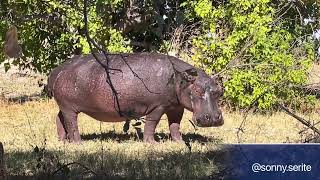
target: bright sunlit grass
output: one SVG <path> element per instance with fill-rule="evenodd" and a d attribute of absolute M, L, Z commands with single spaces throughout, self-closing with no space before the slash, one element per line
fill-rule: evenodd
<path fill-rule="evenodd" d="M 79 126 L 83 140 L 80 145 L 70 144 L 58 141 L 56 133 L 55 118 L 58 108 L 53 100 L 43 100 L 19 104 L 2 102 L 0 106 L 0 140 L 4 143 L 6 154 L 6 161 L 9 173 L 16 175 L 33 175 L 43 171 L 37 167 L 44 167 L 46 172 L 53 172 L 61 164 L 76 161 L 98 172 L 104 172 L 111 176 L 127 176 L 134 173 L 135 177 L 154 177 L 167 175 L 181 177 L 202 177 L 210 175 L 218 169 L 210 153 L 218 149 L 220 143 L 260 143 L 272 143 L 295 142 L 300 141 L 299 131 L 301 127 L 295 120 L 283 113 L 277 113 L 271 116 L 256 115 L 250 114 L 247 119 L 244 131 L 237 136 L 237 130 L 243 119 L 241 113 L 224 113 L 225 123 L 222 127 L 212 128 L 199 128 L 196 132 L 188 120 L 192 117 L 190 112 L 185 113 L 181 130 L 185 138 L 190 141 L 191 152 L 185 143 L 174 143 L 168 139 L 168 130 L 166 116 L 163 117 L 157 129 L 159 144 L 146 144 L 137 139 L 135 129 L 131 127 L 127 136 L 123 131 L 123 123 L 101 123 L 82 114 L 79 117 Z M 76 174 L 84 169 L 74 165 L 71 173 Z M 175 167 L 167 169 L 167 166 Z"/>
<path fill-rule="evenodd" d="M 169 140 L 169 132 L 166 117 L 164 115 L 157 129 L 156 139 L 160 142 L 156 144 L 146 144 L 137 139 L 136 130 L 131 126 L 127 135 L 123 131 L 123 123 L 101 123 L 83 114 L 79 115 L 79 126 L 83 141 L 79 145 L 60 142 L 57 138 L 55 122 L 55 117 L 58 111 L 57 106 L 53 100 L 43 99 L 23 103 L 7 102 L 4 98 L 0 103 L 0 141 L 4 143 L 5 151 L 5 160 L 8 173 L 12 175 L 66 175 L 70 177 L 89 177 L 93 175 L 115 177 L 152 178 L 163 177 L 189 179 L 199 178 L 221 173 L 221 159 L 219 154 L 220 144 L 231 143 L 289 143 L 302 141 L 311 132 L 298 133 L 304 127 L 291 117 L 281 112 L 271 115 L 249 114 L 241 132 L 238 129 L 243 120 L 243 115 L 238 112 L 224 112 L 225 123 L 222 127 L 202 128 L 194 129 L 189 120 L 192 115 L 189 111 L 185 113 L 182 123 L 181 131 L 187 143 L 176 143 Z M 36 79 L 26 81 L 21 78 L 14 80 L 3 77 L 0 81 L 2 85 L 2 93 L 13 92 L 20 94 L 29 95 L 40 92 L 41 88 L 35 86 Z M 65 164 L 71 162 L 80 163 L 59 169 Z M 305 118 L 318 119 L 316 114 L 312 114 Z"/>

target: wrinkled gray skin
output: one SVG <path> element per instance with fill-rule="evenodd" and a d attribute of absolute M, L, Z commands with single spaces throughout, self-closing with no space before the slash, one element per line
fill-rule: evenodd
<path fill-rule="evenodd" d="M 144 129 L 144 142 L 154 142 L 154 135 L 155 129 L 162 115 L 166 114 L 168 118 L 170 133 L 173 140 L 182 140 L 181 135 L 179 131 L 180 123 L 185 108 L 193 112 L 193 120 L 196 125 L 202 127 L 206 127 L 219 126 L 223 124 L 222 114 L 218 107 L 218 100 L 222 93 L 222 91 L 216 80 L 211 78 L 202 71 L 174 57 L 158 54 L 143 54 L 123 54 L 109 55 L 109 63 L 111 68 L 118 69 L 122 71 L 110 71 L 111 80 L 118 94 L 120 109 L 124 116 L 121 118 L 115 108 L 116 106 L 110 86 L 106 82 L 106 73 L 104 68 L 96 61 L 92 55 L 80 56 L 75 57 L 67 61 L 53 70 L 50 75 L 48 81 L 48 93 L 52 95 L 56 101 L 60 110 L 57 116 L 56 120 L 58 136 L 60 140 L 69 140 L 69 142 L 80 142 L 81 140 L 78 128 L 77 114 L 81 112 L 86 114 L 97 120 L 105 122 L 118 122 L 141 117 L 146 115 L 146 121 Z M 143 84 L 131 71 L 121 58 L 127 62 L 135 73 L 140 77 L 151 92 L 148 91 Z M 99 55 L 100 59 L 104 61 L 104 56 Z"/>

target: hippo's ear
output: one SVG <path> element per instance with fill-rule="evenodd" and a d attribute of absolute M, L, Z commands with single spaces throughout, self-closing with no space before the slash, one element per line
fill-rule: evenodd
<path fill-rule="evenodd" d="M 196 78 L 198 75 L 197 70 L 192 68 L 193 69 L 189 69 L 182 72 L 182 77 L 185 79 L 190 82 L 194 82 Z"/>

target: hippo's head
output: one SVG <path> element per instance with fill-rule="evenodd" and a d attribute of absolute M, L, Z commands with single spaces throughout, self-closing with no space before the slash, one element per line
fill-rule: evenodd
<path fill-rule="evenodd" d="M 184 85 L 180 87 L 180 100 L 183 105 L 189 110 L 193 112 L 193 121 L 197 126 L 201 127 L 205 127 L 220 126 L 224 123 L 221 110 L 219 109 L 218 104 L 220 96 L 224 93 L 216 78 L 211 78 L 206 74 L 202 71 L 198 71 L 195 69 L 190 69 L 183 72 L 182 75 L 181 83 L 179 83 Z"/>

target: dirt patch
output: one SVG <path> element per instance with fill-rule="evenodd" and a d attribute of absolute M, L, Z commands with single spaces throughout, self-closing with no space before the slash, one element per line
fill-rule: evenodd
<path fill-rule="evenodd" d="M 24 102 L 28 100 L 30 100 L 38 98 L 41 94 L 43 90 L 43 84 L 46 83 L 46 76 L 42 74 L 31 72 L 27 70 L 20 70 L 16 67 L 12 67 L 6 72 L 2 64 L 0 67 L 0 99 L 5 101 Z"/>

